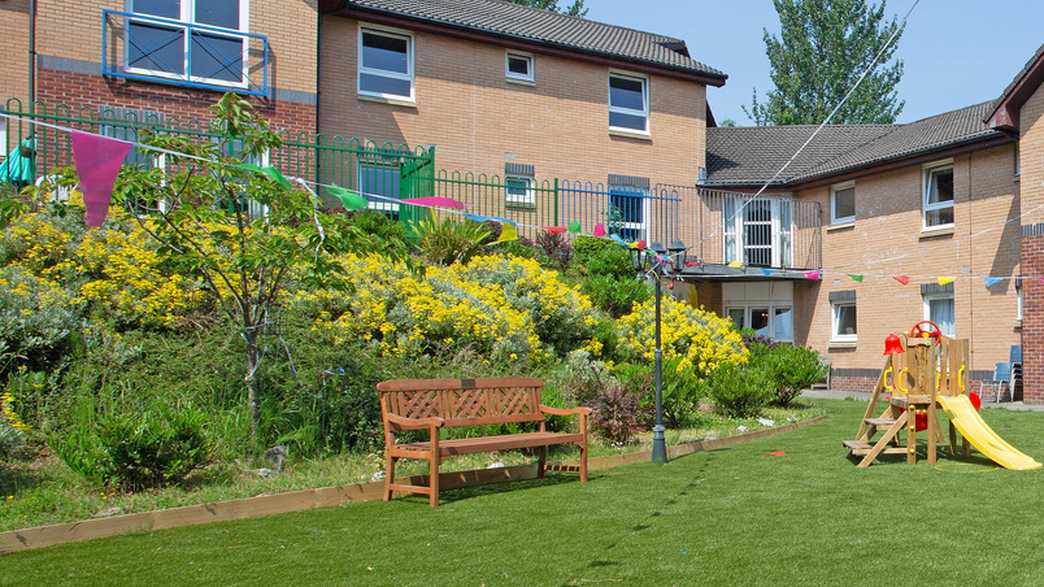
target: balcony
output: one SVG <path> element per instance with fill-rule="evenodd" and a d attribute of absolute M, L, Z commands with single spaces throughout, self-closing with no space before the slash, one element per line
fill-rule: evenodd
<path fill-rule="evenodd" d="M 133 12 L 105 9 L 102 13 L 102 72 L 107 77 L 131 79 L 220 91 L 233 91 L 245 95 L 269 97 L 269 44 L 267 36 L 231 28 Z M 238 20 L 238 14 L 228 13 L 231 21 Z"/>
<path fill-rule="evenodd" d="M 699 256 L 703 263 L 700 273 L 736 278 L 769 276 L 788 279 L 802 276 L 804 271 L 820 269 L 822 262 L 822 225 L 820 202 L 796 199 L 787 196 L 767 195 L 752 198 L 752 194 L 698 188 L 694 188 L 699 203 L 696 207 L 696 243 L 691 252 Z M 737 261 L 743 265 L 744 270 L 728 266 Z"/>

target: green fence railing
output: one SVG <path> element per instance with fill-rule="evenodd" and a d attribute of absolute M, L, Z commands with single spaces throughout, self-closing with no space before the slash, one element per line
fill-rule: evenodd
<path fill-rule="evenodd" d="M 288 175 L 308 179 L 321 184 L 336 185 L 386 198 L 414 197 L 431 194 L 435 151 L 433 147 L 366 141 L 354 137 L 328 136 L 301 132 L 279 131 L 283 144 L 253 163 L 274 165 Z M 175 117 L 153 110 L 124 107 L 36 103 L 33 108 L 27 108 L 19 99 L 9 99 L 4 103 L 3 112 L 17 118 L 7 118 L 3 155 L 23 144 L 30 145 L 36 178 L 47 176 L 73 162 L 68 133 L 32 121 L 96 133 L 127 141 L 138 141 L 146 130 L 155 133 L 188 137 L 196 141 L 218 141 L 220 133 L 207 121 L 189 117 Z M 125 163 L 149 166 L 168 165 L 163 158 L 139 149 L 132 149 Z M 320 188 L 327 206 L 336 207 L 335 202 Z M 371 206 L 378 208 L 386 205 L 374 197 Z"/>

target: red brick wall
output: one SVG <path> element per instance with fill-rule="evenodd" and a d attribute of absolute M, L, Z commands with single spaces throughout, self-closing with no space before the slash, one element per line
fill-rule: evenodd
<path fill-rule="evenodd" d="M 96 113 L 100 106 L 115 106 L 162 112 L 169 116 L 175 116 L 183 120 L 193 118 L 206 120 L 210 118 L 209 107 L 221 97 L 221 92 L 128 80 L 109 79 L 100 76 L 45 69 L 38 70 L 38 101 L 50 107 L 58 103 L 69 105 L 74 113 L 82 106 Z M 312 134 L 316 132 L 316 109 L 314 105 L 291 102 L 267 100 L 251 97 L 250 101 L 255 105 L 257 112 L 271 121 L 273 127 L 284 130 Z"/>
<path fill-rule="evenodd" d="M 1023 281 L 1023 316 L 1022 339 L 1023 355 L 1024 401 L 1028 403 L 1044 403 L 1044 286 L 1036 276 L 1044 275 L 1044 234 L 1024 235 L 1021 240 L 1021 264 L 1023 275 L 1032 276 Z M 1037 225 L 1025 228 L 1032 232 L 1042 232 L 1034 229 L 1043 225 Z"/>

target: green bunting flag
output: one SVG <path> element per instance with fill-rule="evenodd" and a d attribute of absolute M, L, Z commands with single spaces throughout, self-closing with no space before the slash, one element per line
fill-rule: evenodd
<path fill-rule="evenodd" d="M 235 166 L 243 170 L 261 174 L 266 176 L 273 181 L 285 189 L 292 189 L 293 185 L 277 168 L 270 166 L 261 166 L 250 163 L 242 163 Z"/>
<path fill-rule="evenodd" d="M 337 186 L 328 186 L 327 188 L 330 194 L 337 199 L 346 210 L 355 210 L 366 209 L 368 205 L 367 199 L 357 192 L 353 191 Z"/>
<path fill-rule="evenodd" d="M 857 282 L 861 282 L 860 283 L 864 281 L 864 275 L 860 274 L 847 274 L 849 278 L 853 281 Z"/>
<path fill-rule="evenodd" d="M 579 222 L 573 222 L 568 225 L 568 232 L 572 234 L 579 234 L 581 231 L 581 226 Z"/>

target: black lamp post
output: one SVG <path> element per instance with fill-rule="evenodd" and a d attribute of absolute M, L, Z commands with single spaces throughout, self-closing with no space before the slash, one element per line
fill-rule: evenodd
<path fill-rule="evenodd" d="M 629 249 L 638 278 L 650 277 L 654 280 L 655 288 L 655 423 L 653 430 L 653 441 L 652 460 L 656 463 L 666 463 L 668 459 L 664 433 L 662 399 L 662 365 L 661 320 L 662 278 L 672 276 L 684 266 L 686 246 L 683 242 L 674 240 L 667 249 L 659 243 L 654 243 L 648 249 L 641 240 Z"/>

